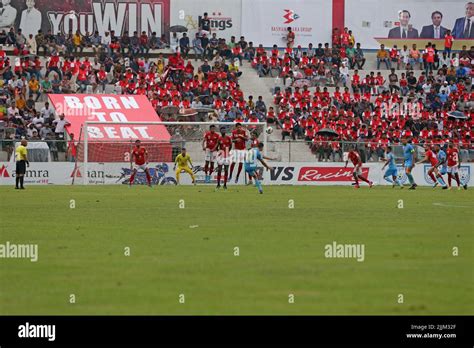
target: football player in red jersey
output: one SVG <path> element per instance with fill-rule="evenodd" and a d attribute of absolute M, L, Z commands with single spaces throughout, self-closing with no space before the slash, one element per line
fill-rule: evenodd
<path fill-rule="evenodd" d="M 246 130 L 242 127 L 241 123 L 236 123 L 236 128 L 232 132 L 232 140 L 234 144 L 234 147 L 232 159 L 232 163 L 230 167 L 230 172 L 228 180 L 229 181 L 231 180 L 234 168 L 236 163 L 239 164 L 236 178 L 235 183 L 238 183 L 238 180 L 243 167 L 244 162 L 246 153 L 246 141 L 248 140 L 248 136 Z"/>
<path fill-rule="evenodd" d="M 227 190 L 227 180 L 229 168 L 231 161 L 231 157 L 230 152 L 232 148 L 232 138 L 226 134 L 226 129 L 224 126 L 220 128 L 221 135 L 218 141 L 217 164 L 218 164 L 217 173 L 217 185 L 216 189 L 219 189 L 221 180 L 222 167 L 224 167 L 224 181 L 223 188 Z"/>
<path fill-rule="evenodd" d="M 373 187 L 373 182 L 367 179 L 366 177 L 362 176 L 362 161 L 358 152 L 355 145 L 352 145 L 349 152 L 348 157 L 346 161 L 345 167 L 346 169 L 349 161 L 350 160 L 353 164 L 354 166 L 353 175 L 355 182 L 355 188 L 359 188 L 359 179 L 367 183 L 371 189 L 372 185 Z"/>
<path fill-rule="evenodd" d="M 218 141 L 220 138 L 219 134 L 215 132 L 215 125 L 211 125 L 208 132 L 205 133 L 204 138 L 202 143 L 203 149 L 205 152 L 205 167 L 204 169 L 206 177 L 205 180 L 206 183 L 210 183 L 211 176 L 214 169 L 214 164 L 216 157 L 216 152 L 218 144 Z"/>
<path fill-rule="evenodd" d="M 431 148 L 430 143 L 429 145 L 428 143 L 424 145 L 425 151 L 425 155 L 423 159 L 416 163 L 419 164 L 425 162 L 429 162 L 431 166 L 428 170 L 427 173 L 430 177 L 434 183 L 433 188 L 434 188 L 440 183 L 441 183 L 443 187 L 445 186 L 444 181 L 438 169 L 438 159 L 436 154 Z"/>
<path fill-rule="evenodd" d="M 451 190 L 451 179 L 454 177 L 456 181 L 458 189 L 459 191 L 461 187 L 461 184 L 459 176 L 459 168 L 461 164 L 460 158 L 459 155 L 459 150 L 455 147 L 453 143 L 449 143 L 447 151 L 448 178 L 448 185 Z M 462 188 L 467 189 L 467 184 L 464 184 Z"/>
<path fill-rule="evenodd" d="M 149 187 L 151 187 L 151 176 L 147 167 L 148 163 L 148 153 L 145 148 L 141 146 L 141 141 L 136 139 L 135 146 L 132 152 L 132 159 L 134 162 L 134 167 L 130 178 L 129 187 L 134 183 L 135 176 L 139 168 L 144 171 L 146 175 L 147 182 Z"/>

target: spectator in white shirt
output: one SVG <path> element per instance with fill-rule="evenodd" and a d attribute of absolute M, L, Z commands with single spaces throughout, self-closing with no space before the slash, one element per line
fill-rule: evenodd
<path fill-rule="evenodd" d="M 342 63 L 341 68 L 340 66 L 339 70 L 341 77 L 341 81 L 342 81 L 344 86 L 346 86 L 346 84 L 349 79 L 349 68 L 348 68 L 346 63 Z"/>
<path fill-rule="evenodd" d="M 406 45 L 405 46 L 404 44 L 403 49 L 400 50 L 400 58 L 404 65 L 408 64 L 409 62 L 410 51 L 408 49 Z"/>
<path fill-rule="evenodd" d="M 423 85 L 422 88 L 425 94 L 427 94 L 431 91 L 432 85 L 430 81 L 426 81 Z"/>
<path fill-rule="evenodd" d="M 442 67 L 444 65 L 446 65 L 448 68 L 450 64 L 450 59 L 446 52 L 443 52 L 438 54 L 439 58 L 439 66 Z"/>
<path fill-rule="evenodd" d="M 10 118 L 12 118 L 16 115 L 15 114 L 19 113 L 19 109 L 16 107 L 16 103 L 14 102 L 12 102 L 10 107 L 7 110 L 7 116 Z"/>
<path fill-rule="evenodd" d="M 457 69 L 459 66 L 459 59 L 455 53 L 452 53 L 451 64 L 453 67 Z"/>
<path fill-rule="evenodd" d="M 101 40 L 101 44 L 109 53 L 111 52 L 110 47 L 111 41 L 111 37 L 108 31 L 107 30 L 103 36 L 102 36 Z"/>
<path fill-rule="evenodd" d="M 439 91 L 440 95 L 444 90 L 445 94 L 449 95 L 451 91 L 446 80 L 440 88 Z"/>
<path fill-rule="evenodd" d="M 29 34 L 28 38 L 27 39 L 27 44 L 26 44 L 30 54 L 35 55 L 37 54 L 37 43 L 35 37 L 34 38 L 33 34 Z"/>
<path fill-rule="evenodd" d="M 53 121 L 53 125 L 55 125 L 55 133 L 58 138 L 60 138 L 64 136 L 65 127 L 70 125 L 70 123 L 65 119 L 65 115 L 63 114 L 62 114 L 58 117 L 60 118 Z"/>
<path fill-rule="evenodd" d="M 32 122 L 36 129 L 38 129 L 38 130 L 43 126 L 44 122 L 44 118 L 39 114 L 37 114 L 35 118 L 32 119 Z"/>
<path fill-rule="evenodd" d="M 170 38 L 170 48 L 174 51 L 172 52 L 176 52 L 178 48 L 179 44 L 179 39 L 176 32 L 173 32 L 171 37 Z"/>
<path fill-rule="evenodd" d="M 48 124 L 52 123 L 55 117 L 55 113 L 53 109 L 51 108 L 50 107 L 49 102 L 46 102 L 45 105 L 40 111 L 41 116 L 43 117 Z"/>

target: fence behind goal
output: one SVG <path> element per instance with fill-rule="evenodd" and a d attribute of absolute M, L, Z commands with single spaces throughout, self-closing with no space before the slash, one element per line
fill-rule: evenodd
<path fill-rule="evenodd" d="M 78 173 L 82 171 L 87 172 L 90 163 L 100 163 L 105 166 L 116 163 L 129 164 L 131 169 L 132 161 L 131 154 L 137 138 L 141 139 L 141 145 L 147 150 L 149 163 L 172 163 L 184 147 L 195 164 L 202 164 L 205 159 L 205 153 L 203 147 L 204 134 L 209 130 L 211 125 L 215 125 L 215 131 L 220 135 L 220 128 L 224 127 L 226 134 L 230 136 L 236 125 L 228 122 L 99 122 L 85 122 L 83 129 L 83 137 L 79 140 L 77 150 L 77 163 Z M 266 123 L 242 123 L 242 127 L 245 131 L 249 139 L 254 138 L 266 145 L 267 141 Z M 83 175 L 85 185 L 87 181 Z M 119 138 L 130 137 L 124 140 Z"/>

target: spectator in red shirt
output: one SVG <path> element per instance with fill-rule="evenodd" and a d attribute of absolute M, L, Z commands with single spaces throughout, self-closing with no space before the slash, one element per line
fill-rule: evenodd
<path fill-rule="evenodd" d="M 446 52 L 449 58 L 450 56 L 451 58 L 451 51 L 454 39 L 454 38 L 452 35 L 451 30 L 447 30 L 447 31 L 444 38 L 444 48 L 445 46 L 444 52 Z"/>
<path fill-rule="evenodd" d="M 425 55 L 424 53 L 425 59 L 425 71 L 426 75 L 428 75 L 428 71 L 433 71 L 435 59 L 435 51 L 431 44 L 426 46 Z"/>
<path fill-rule="evenodd" d="M 143 56 L 143 54 L 148 54 L 150 49 L 149 46 L 149 39 L 147 34 L 146 31 L 142 31 L 142 32 L 139 39 L 140 47 L 140 52 Z"/>

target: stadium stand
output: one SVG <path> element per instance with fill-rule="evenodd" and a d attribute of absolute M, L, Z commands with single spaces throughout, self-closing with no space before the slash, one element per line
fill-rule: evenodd
<path fill-rule="evenodd" d="M 303 156 L 314 154 L 319 161 L 342 160 L 343 143 L 358 141 L 365 162 L 383 157 L 383 148 L 387 143 L 398 144 L 403 135 L 412 137 L 414 144 L 454 142 L 459 144 L 464 160 L 472 157 L 472 96 L 471 88 L 473 48 L 449 55 L 429 45 L 422 50 L 415 47 L 386 49 L 383 45 L 377 53 L 364 52 L 348 28 L 333 33 L 332 43 L 320 43 L 306 47 L 288 45 L 283 51 L 276 46 L 269 50 L 240 38 L 227 41 L 214 35 L 210 38 L 196 35 L 191 42 L 185 34 L 173 35 L 174 43 L 169 44 L 164 37 L 158 38 L 155 33 L 136 33 L 119 37 L 112 32 L 100 37 L 97 32 L 90 36 L 71 33 L 67 36 L 38 33 L 35 37 L 26 38 L 12 27 L 6 35 L 0 35 L 0 72 L 2 76 L 0 90 L 0 134 L 4 139 L 1 156 L 4 160 L 11 155 L 11 140 L 25 137 L 30 140 L 64 139 L 56 116 L 45 103 L 47 93 L 94 93 L 143 94 L 148 96 L 157 112 L 166 121 L 177 120 L 161 111 L 170 105 L 179 108 L 211 107 L 215 110 L 210 120 L 227 121 L 268 121 L 278 129 L 270 138 L 294 142 L 293 152 L 307 151 Z M 322 128 L 333 129 L 338 134 L 331 137 L 317 135 Z M 305 150 L 306 143 L 312 152 Z"/>

